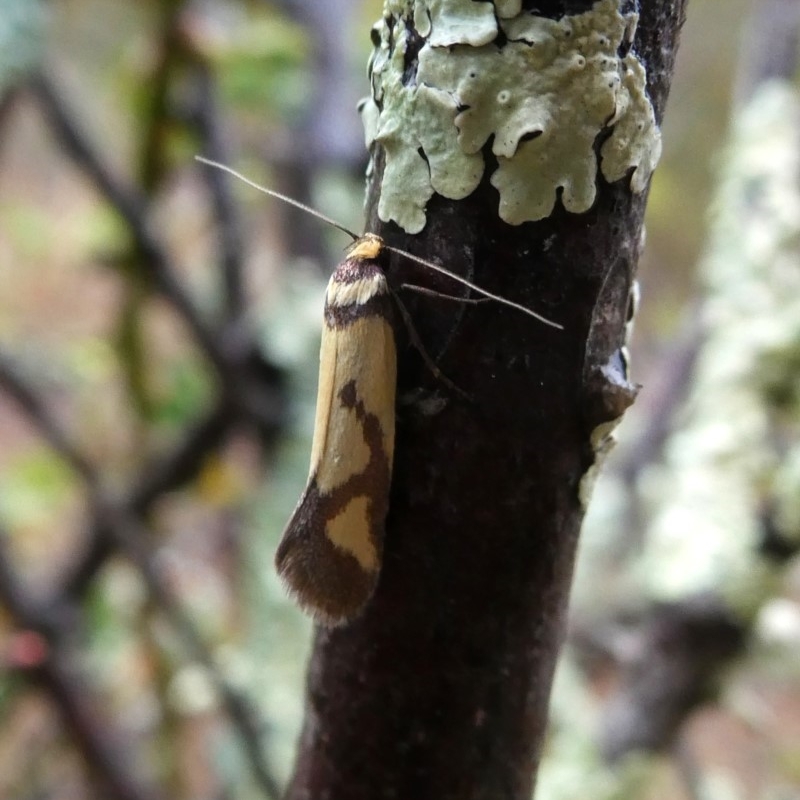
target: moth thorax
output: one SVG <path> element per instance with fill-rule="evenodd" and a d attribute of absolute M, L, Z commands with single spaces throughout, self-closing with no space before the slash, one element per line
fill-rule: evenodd
<path fill-rule="evenodd" d="M 326 294 L 326 307 L 363 306 L 374 298 L 388 294 L 388 285 L 384 274 L 380 267 L 372 261 L 368 261 L 356 259 L 348 259 L 336 269 L 330 280 Z"/>

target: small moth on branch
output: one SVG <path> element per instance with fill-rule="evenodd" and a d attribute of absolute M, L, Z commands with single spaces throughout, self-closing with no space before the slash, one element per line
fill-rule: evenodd
<path fill-rule="evenodd" d="M 310 469 L 307 485 L 285 529 L 276 554 L 276 568 L 288 590 L 303 610 L 321 624 L 336 627 L 353 619 L 364 608 L 375 589 L 381 567 L 385 521 L 388 509 L 394 451 L 397 356 L 393 296 L 383 266 L 388 252 L 396 253 L 441 273 L 490 300 L 507 305 L 555 328 L 563 327 L 520 305 L 494 294 L 436 264 L 389 245 L 373 232 L 358 236 L 335 221 L 293 199 L 259 185 L 225 165 L 197 156 L 199 162 L 225 171 L 257 189 L 301 209 L 348 234 L 355 241 L 331 276 L 326 292 L 320 354 L 320 371 Z"/>

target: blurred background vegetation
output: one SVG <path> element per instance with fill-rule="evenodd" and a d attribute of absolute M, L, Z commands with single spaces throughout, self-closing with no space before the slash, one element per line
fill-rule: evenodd
<path fill-rule="evenodd" d="M 311 627 L 286 599 L 271 569 L 276 541 L 305 482 L 315 387 L 321 304 L 326 276 L 345 243 L 340 235 L 192 161 L 196 153 L 220 160 L 359 229 L 366 158 L 355 103 L 365 93 L 370 24 L 382 13 L 379 0 L 202 1 L 4 0 L 0 5 L 0 672 L 0 798 L 275 798 L 289 774 L 302 712 L 304 667 Z M 693 334 L 703 282 L 696 268 L 708 246 L 708 211 L 752 22 L 748 0 L 691 0 L 664 128 L 664 155 L 650 194 L 645 255 L 640 271 L 643 299 L 633 346 L 633 378 L 644 385 L 634 410 L 620 431 L 621 451 L 597 489 L 575 588 L 574 638 L 560 670 L 540 797 L 800 798 L 800 569 L 788 554 L 758 609 L 773 625 L 741 624 L 747 642 L 725 650 L 711 670 L 719 688 L 689 702 L 679 739 L 657 745 L 660 755 L 611 771 L 593 734 L 624 671 L 615 655 L 622 616 L 645 613 L 652 601 L 637 570 L 675 569 L 674 565 L 639 559 L 646 522 L 632 519 L 614 483 L 671 395 L 685 391 L 686 376 L 674 367 Z M 590 618 L 602 609 L 609 625 L 608 643 L 586 645 L 586 629 L 607 630 Z"/>

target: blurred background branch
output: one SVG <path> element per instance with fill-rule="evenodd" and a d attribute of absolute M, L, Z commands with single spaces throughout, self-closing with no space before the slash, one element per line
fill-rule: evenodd
<path fill-rule="evenodd" d="M 800 224 L 800 141 L 796 135 L 800 97 L 796 84 L 799 17 L 797 4 L 767 0 L 754 4 L 737 82 L 738 102 L 733 108 L 731 130 L 721 158 L 709 242 L 697 270 L 702 287 L 678 344 L 661 363 L 657 399 L 640 422 L 639 435 L 627 441 L 606 480 L 620 489 L 617 521 L 623 521 L 617 551 L 639 571 L 637 607 L 575 615 L 571 643 L 591 680 L 607 680 L 609 663 L 616 674 L 600 718 L 600 746 L 605 758 L 615 763 L 639 752 L 672 753 L 687 797 L 709 797 L 709 776 L 698 766 L 703 745 L 692 733 L 691 724 L 705 708 L 729 706 L 738 663 L 765 647 L 776 609 L 794 609 L 796 631 L 780 633 L 797 642 L 797 606 L 781 598 L 781 585 L 790 594 L 800 543 L 800 524 L 795 514 L 797 446 L 796 347 L 800 337 L 795 289 L 800 279 L 800 254 L 797 247 Z M 589 536 L 599 516 L 588 522 Z"/>
<path fill-rule="evenodd" d="M 107 542 L 106 551 L 117 550 L 129 559 L 140 573 L 151 600 L 168 620 L 187 651 L 188 656 L 204 668 L 221 699 L 223 707 L 242 738 L 253 769 L 266 796 L 277 797 L 280 790 L 265 760 L 261 725 L 255 720 L 253 711 L 222 675 L 195 625 L 176 601 L 160 574 L 148 549 L 148 533 L 125 506 L 118 506 L 104 493 L 99 473 L 69 441 L 67 436 L 43 406 L 34 389 L 27 385 L 0 352 L 0 384 L 19 404 L 21 412 L 28 415 L 60 456 L 78 473 L 86 484 L 87 500 L 93 521 L 93 530 Z M 15 584 L 11 565 L 6 561 L 2 575 L 8 579 L 8 598 L 16 598 L 17 602 L 7 603 L 26 626 L 38 631 L 50 630 L 53 646 L 61 639 L 52 625 L 47 625 L 41 613 L 36 613 Z M 48 606 L 55 609 L 70 607 L 69 599 L 51 592 L 48 601 Z M 99 759 L 104 763 L 108 760 L 105 756 Z M 35 618 L 36 624 L 27 621 Z"/>
<path fill-rule="evenodd" d="M 16 571 L 6 551 L 7 533 L 0 528 L 0 598 L 20 626 L 25 629 L 25 636 L 19 638 L 18 659 L 25 675 L 39 683 L 61 712 L 73 740 L 81 750 L 92 773 L 96 775 L 103 789 L 112 796 L 129 800 L 157 800 L 161 795 L 157 790 L 143 783 L 140 777 L 130 770 L 131 744 L 111 722 L 97 714 L 97 698 L 92 698 L 88 680 L 76 672 L 70 653 L 70 637 L 68 630 L 71 620 L 66 619 L 68 607 L 62 598 L 52 598 L 46 603 L 39 603 L 29 596 L 16 577 Z"/>

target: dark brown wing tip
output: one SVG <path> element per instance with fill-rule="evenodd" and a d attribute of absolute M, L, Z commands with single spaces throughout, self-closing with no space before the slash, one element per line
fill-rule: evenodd
<path fill-rule="evenodd" d="M 378 572 L 364 570 L 353 557 L 337 551 L 331 546 L 323 548 L 327 551 L 323 554 L 313 552 L 313 548 L 289 541 L 290 530 L 287 534 L 278 549 L 275 560 L 276 569 L 288 593 L 303 611 L 324 627 L 337 627 L 347 624 L 361 613 L 371 597 L 377 584 Z"/>

